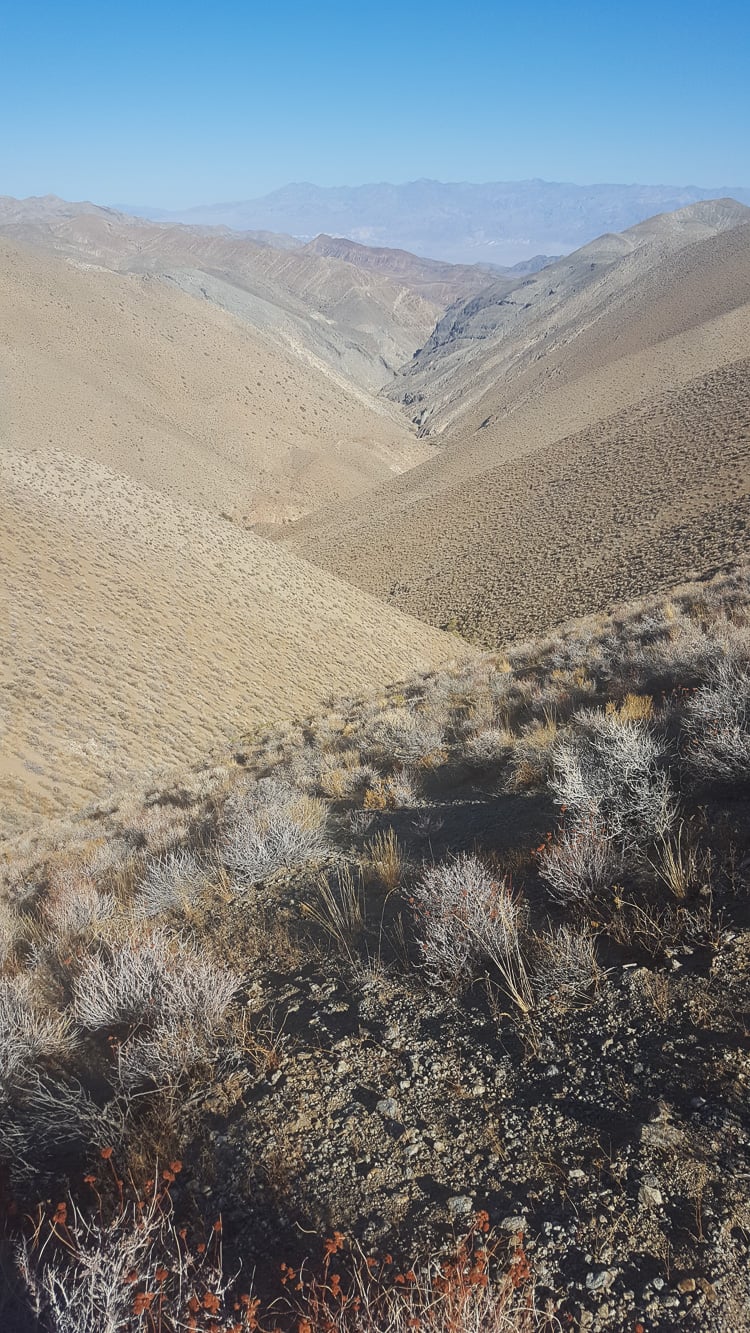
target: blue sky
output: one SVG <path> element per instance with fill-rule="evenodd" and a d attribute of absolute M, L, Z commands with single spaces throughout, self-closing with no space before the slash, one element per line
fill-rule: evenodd
<path fill-rule="evenodd" d="M 295 179 L 330 185 L 433 177 L 444 180 L 508 180 L 535 177 L 584 183 L 604 181 L 712 185 L 750 185 L 750 6 L 740 0 L 715 5 L 632 0 L 627 5 L 476 0 L 425 3 L 322 0 L 271 5 L 216 0 L 215 4 L 133 0 L 129 4 L 6 0 L 0 32 L 0 194 L 57 193 L 69 198 L 175 207 L 253 197 Z"/>

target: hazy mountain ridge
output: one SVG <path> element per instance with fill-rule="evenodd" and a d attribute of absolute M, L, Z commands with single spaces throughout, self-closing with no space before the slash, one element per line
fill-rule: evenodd
<path fill-rule="evenodd" d="M 531 258 L 535 253 L 558 254 L 573 250 L 607 231 L 620 232 L 655 214 L 679 209 L 696 202 L 728 195 L 750 205 L 750 188 L 724 185 L 715 187 L 621 184 L 580 185 L 536 180 L 479 184 L 419 180 L 397 185 L 386 183 L 344 187 L 322 187 L 308 183 L 290 184 L 263 197 L 247 201 L 201 206 L 169 214 L 173 219 L 193 223 L 228 225 L 236 229 L 261 228 L 311 239 L 322 232 L 377 247 L 396 247 L 432 258 L 466 264 L 487 261 L 504 265 Z M 153 216 L 165 217 L 165 211 L 156 209 Z"/>

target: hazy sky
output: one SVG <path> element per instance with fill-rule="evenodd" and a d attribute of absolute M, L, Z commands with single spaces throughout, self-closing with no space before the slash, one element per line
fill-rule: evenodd
<path fill-rule="evenodd" d="M 750 186 L 750 6 L 743 0 L 714 4 L 664 0 L 572 4 L 492 0 L 383 0 L 321 0 L 256 3 L 132 0 L 128 3 L 6 0 L 0 35 L 0 195 L 56 193 L 69 198 L 175 207 L 253 197 L 290 181 L 309 180 L 326 185 L 433 177 L 444 180 L 508 180 L 534 177 L 589 183 L 602 181 Z"/>

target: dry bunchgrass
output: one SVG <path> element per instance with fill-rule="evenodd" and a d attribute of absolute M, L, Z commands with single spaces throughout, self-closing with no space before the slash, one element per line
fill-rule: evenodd
<path fill-rule="evenodd" d="M 359 957 L 359 949 L 365 934 L 367 923 L 367 910 L 365 890 L 361 871 L 353 869 L 347 864 L 337 870 L 334 876 L 320 875 L 317 882 L 317 893 L 313 899 L 304 903 L 302 908 L 303 914 L 315 924 L 348 962 L 355 963 Z"/>
<path fill-rule="evenodd" d="M 20 933 L 21 927 L 17 915 L 10 906 L 0 897 L 0 972 L 12 956 Z"/>
<path fill-rule="evenodd" d="M 367 842 L 365 852 L 368 867 L 385 890 L 389 892 L 395 891 L 401 883 L 404 870 L 403 852 L 394 829 L 390 827 L 380 832 Z"/>
<path fill-rule="evenodd" d="M 654 703 L 651 696 L 632 692 L 628 692 L 619 705 L 612 702 L 607 705 L 606 712 L 611 715 L 615 715 L 622 722 L 648 722 L 652 720 L 654 713 Z"/>
<path fill-rule="evenodd" d="M 564 925 L 537 939 L 534 959 L 534 990 L 540 1002 L 557 1004 L 563 1008 L 569 1005 L 579 1006 L 592 1002 L 606 975 L 598 960 L 593 934 L 589 928 L 578 929 L 572 926 Z"/>
<path fill-rule="evenodd" d="M 710 854 L 700 848 L 692 831 L 681 821 L 672 833 L 659 839 L 656 845 L 654 858 L 651 863 L 660 883 L 664 884 L 676 900 L 683 901 L 702 888 L 711 885 L 711 863 Z"/>
<path fill-rule="evenodd" d="M 414 807 L 420 803 L 420 792 L 414 776 L 404 771 L 399 771 L 384 777 L 377 777 L 365 791 L 363 799 L 364 810 L 391 810 Z"/>
<path fill-rule="evenodd" d="M 556 718 L 548 716 L 541 720 L 534 721 L 527 726 L 513 747 L 512 771 L 509 785 L 511 789 L 521 791 L 543 787 L 548 779 L 551 770 L 553 750 L 558 733 Z"/>

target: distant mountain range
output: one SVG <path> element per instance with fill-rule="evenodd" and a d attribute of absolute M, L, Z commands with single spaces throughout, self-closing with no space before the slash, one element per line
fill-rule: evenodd
<path fill-rule="evenodd" d="M 567 253 L 608 231 L 619 232 L 655 214 L 670 211 L 712 198 L 729 196 L 750 205 L 750 188 L 607 184 L 581 185 L 536 180 L 479 184 L 442 182 L 425 179 L 398 185 L 385 183 L 346 187 L 322 187 L 308 183 L 290 184 L 259 199 L 202 206 L 178 212 L 131 206 L 123 210 L 156 219 L 203 225 L 224 225 L 240 231 L 265 230 L 309 240 L 321 233 L 346 238 L 371 246 L 399 247 L 427 257 L 461 263 L 515 264 L 541 254 Z"/>

